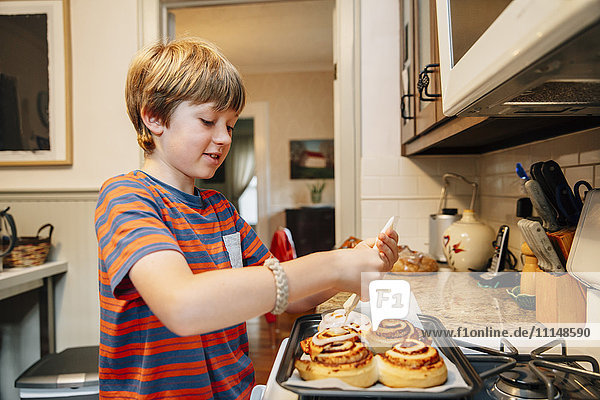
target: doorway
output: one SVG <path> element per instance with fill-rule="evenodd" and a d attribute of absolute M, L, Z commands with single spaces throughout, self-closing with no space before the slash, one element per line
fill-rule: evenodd
<path fill-rule="evenodd" d="M 324 109 L 320 103 L 317 114 L 327 113 L 334 116 L 332 124 L 324 124 L 335 140 L 335 180 L 332 187 L 336 211 L 336 239 L 360 233 L 359 181 L 360 149 L 358 100 L 360 93 L 358 86 L 360 69 L 357 64 L 360 43 L 359 24 L 360 5 L 359 1 L 318 0 L 283 1 L 221 0 L 179 2 L 168 0 L 160 0 L 162 32 L 171 36 L 200 36 L 216 43 L 240 70 L 244 77 L 253 74 L 279 74 L 282 70 L 301 67 L 310 72 L 321 71 L 329 77 L 334 99 Z M 248 97 L 251 102 L 265 103 L 264 114 L 270 107 L 272 115 L 264 123 L 265 133 L 271 129 L 276 143 L 271 143 L 272 153 L 268 149 L 270 140 L 255 133 L 258 204 L 258 233 L 263 242 L 268 243 L 273 231 L 285 220 L 280 218 L 285 208 L 297 206 L 308 199 L 305 182 L 289 180 L 289 139 L 323 139 L 317 135 L 302 138 L 323 126 L 313 112 L 297 116 L 298 121 L 274 121 L 275 116 L 283 120 L 281 106 L 288 106 L 284 93 L 276 100 L 259 96 L 253 98 L 251 90 Z M 288 9 L 280 18 L 272 18 L 275 28 L 261 23 L 266 10 L 276 6 Z M 183 21 L 195 18 L 198 12 L 206 14 L 200 22 L 193 20 L 194 30 L 179 31 Z M 328 52 L 331 59 L 325 63 L 312 61 L 307 64 L 303 58 Z M 313 11 L 312 17 L 301 22 L 293 20 L 306 10 Z M 270 85 L 275 92 L 278 88 L 269 77 L 253 87 Z M 314 26 L 316 20 L 325 21 L 330 27 L 325 31 Z M 303 44 L 317 42 L 317 51 L 306 51 Z M 276 59 L 263 56 L 264 49 L 275 50 Z M 229 47 L 244 58 L 237 60 L 230 56 Z M 294 130 L 293 135 L 282 131 L 281 127 Z M 323 7 L 324 3 L 328 8 L 316 12 L 314 7 Z M 296 12 L 290 12 L 289 7 L 302 7 Z M 303 101 L 310 103 L 319 102 L 318 98 Z M 266 179 L 260 180 L 261 168 Z M 259 150 L 265 155 L 260 161 Z M 308 41 L 306 34 L 314 35 Z M 256 33 L 263 34 L 257 39 Z M 276 192 L 271 193 L 269 186 Z M 309 121 L 312 125 L 304 126 Z M 318 42 L 325 39 L 329 42 Z"/>

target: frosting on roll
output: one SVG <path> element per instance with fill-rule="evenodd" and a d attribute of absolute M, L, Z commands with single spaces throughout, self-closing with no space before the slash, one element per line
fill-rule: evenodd
<path fill-rule="evenodd" d="M 366 347 L 360 342 L 347 340 L 345 341 L 339 341 L 325 345 L 323 351 L 313 356 L 313 361 L 316 361 L 327 364 L 341 364 L 360 363 L 372 357 L 372 355 Z"/>
<path fill-rule="evenodd" d="M 353 328 L 349 327 L 332 327 L 320 332 L 315 333 L 312 338 L 312 343 L 318 346 L 324 346 L 324 345 L 338 341 L 343 341 L 358 337 L 358 333 Z"/>
<path fill-rule="evenodd" d="M 412 337 L 415 332 L 415 328 L 413 324 L 406 320 L 390 319 L 382 320 L 378 328 L 374 333 L 375 335 L 389 339 L 394 339 L 398 338 L 402 339 L 408 337 Z"/>
<path fill-rule="evenodd" d="M 397 365 L 401 365 L 410 368 L 426 368 L 439 362 L 441 359 L 436 349 L 427 345 L 421 341 L 414 339 L 406 339 L 406 340 L 393 346 L 393 348 L 387 351 L 381 356 L 391 363 Z"/>
<path fill-rule="evenodd" d="M 310 337 L 301 342 L 301 346 L 304 352 L 314 359 L 314 357 L 324 351 L 328 345 L 329 346 L 335 343 L 348 341 L 353 342 L 360 342 L 358 333 L 353 327 L 336 327 L 334 328 L 329 328 Z"/>
<path fill-rule="evenodd" d="M 387 350 L 396 344 L 404 341 L 407 339 L 414 339 L 422 341 L 427 345 L 432 344 L 432 339 L 426 336 L 423 330 L 414 326 L 409 320 L 391 319 L 386 319 L 381 321 L 380 325 L 376 331 L 370 330 L 365 334 L 365 339 L 369 346 L 376 352 L 381 353 Z"/>
<path fill-rule="evenodd" d="M 350 326 L 354 328 L 359 332 L 366 332 L 371 326 L 371 322 L 367 316 L 361 313 L 354 311 L 350 312 L 347 318 L 343 309 L 338 309 L 330 313 L 324 315 L 321 322 L 319 323 L 318 330 L 322 331 L 328 328 Z"/>

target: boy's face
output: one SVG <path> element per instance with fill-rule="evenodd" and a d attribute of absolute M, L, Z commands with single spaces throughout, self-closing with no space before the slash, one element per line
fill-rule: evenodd
<path fill-rule="evenodd" d="M 154 137 L 156 148 L 153 153 L 153 157 L 158 157 L 161 164 L 169 169 L 169 173 L 181 173 L 190 178 L 208 179 L 212 177 L 219 166 L 223 163 L 231 145 L 233 128 L 239 117 L 234 110 L 218 111 L 214 110 L 212 102 L 198 105 L 185 101 L 175 108 L 168 127 L 159 122 L 161 128 L 156 131 L 151 128 L 156 136 Z"/>

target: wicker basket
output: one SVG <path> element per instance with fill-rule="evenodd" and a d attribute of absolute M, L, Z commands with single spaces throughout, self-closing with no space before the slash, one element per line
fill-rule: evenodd
<path fill-rule="evenodd" d="M 54 228 L 52 224 L 46 224 L 39 228 L 36 236 L 32 237 L 19 237 L 13 250 L 5 256 L 3 261 L 5 266 L 10 267 L 16 267 L 35 266 L 40 265 L 46 262 L 51 245 L 51 239 Z M 48 236 L 44 238 L 40 238 L 40 234 L 45 228 L 49 228 Z"/>

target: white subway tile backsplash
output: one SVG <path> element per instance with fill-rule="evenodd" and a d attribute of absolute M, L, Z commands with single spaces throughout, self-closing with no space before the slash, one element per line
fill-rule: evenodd
<path fill-rule="evenodd" d="M 363 196 L 374 196 L 381 195 L 381 177 L 363 177 L 361 183 L 361 192 Z"/>
<path fill-rule="evenodd" d="M 413 200 L 400 200 L 398 203 L 398 215 L 401 219 L 414 218 L 428 218 L 430 214 L 433 214 L 437 212 L 439 204 L 439 200 L 425 199 L 415 199 Z"/>
<path fill-rule="evenodd" d="M 374 237 L 381 229 L 381 228 L 386 221 L 382 223 L 380 219 L 372 219 L 363 217 L 361 227 L 362 231 L 361 232 L 360 239 L 364 239 L 370 237 Z"/>
<path fill-rule="evenodd" d="M 455 156 L 453 157 L 448 157 L 441 159 L 439 165 L 440 171 L 440 175 L 450 172 L 467 177 L 470 176 L 479 176 L 479 169 L 478 156 Z"/>
<path fill-rule="evenodd" d="M 487 176 L 482 176 L 481 183 L 479 189 L 480 193 L 485 193 L 491 195 L 498 195 L 502 194 L 503 190 L 503 184 L 502 186 L 503 181 L 496 175 L 491 175 Z"/>
<path fill-rule="evenodd" d="M 439 157 L 420 157 L 415 158 L 401 157 L 399 160 L 400 175 L 405 176 L 420 176 L 424 174 L 430 176 L 435 176 L 439 175 Z"/>
<path fill-rule="evenodd" d="M 399 171 L 398 160 L 399 159 L 390 157 L 382 157 L 378 158 L 363 158 L 361 163 L 362 173 L 363 176 L 395 176 L 399 175 L 400 169 Z"/>
<path fill-rule="evenodd" d="M 396 177 L 388 177 L 384 176 L 380 178 L 380 194 L 385 195 L 410 196 L 415 196 L 418 192 L 418 178 L 415 176 L 406 177 L 402 176 Z"/>
<path fill-rule="evenodd" d="M 523 180 L 518 177 L 515 173 L 510 174 L 501 176 L 500 179 L 502 190 L 501 195 L 506 196 L 511 196 L 522 197 L 526 195 L 524 184 Z"/>
<path fill-rule="evenodd" d="M 569 135 L 567 136 L 558 138 L 553 140 L 552 151 L 552 159 L 558 163 L 562 167 L 574 166 L 579 164 L 579 144 L 581 137 Z"/>
<path fill-rule="evenodd" d="M 361 203 L 361 211 L 363 217 L 372 219 L 377 218 L 384 219 L 388 220 L 390 216 L 398 214 L 398 200 L 363 200 Z"/>
<path fill-rule="evenodd" d="M 422 219 L 414 218 L 405 218 L 400 221 L 396 225 L 396 229 L 400 236 L 411 236 L 418 235 L 419 231 L 419 226 L 423 221 Z"/>
<path fill-rule="evenodd" d="M 437 176 L 432 176 L 422 175 L 417 177 L 418 183 L 418 187 L 417 194 L 424 196 L 440 196 L 442 187 L 440 180 Z"/>
<path fill-rule="evenodd" d="M 582 151 L 580 154 L 580 163 L 583 164 L 596 164 L 600 163 L 600 149 L 592 149 L 594 150 Z"/>
<path fill-rule="evenodd" d="M 419 236 L 428 237 L 429 235 L 429 224 L 430 218 L 419 218 L 417 224 L 417 229 L 414 233 L 418 235 Z"/>
<path fill-rule="evenodd" d="M 594 178 L 594 166 L 583 166 L 579 167 L 574 167 L 564 168 L 564 174 L 567 181 L 572 188 L 577 181 L 581 180 L 585 180 L 592 183 Z"/>
<path fill-rule="evenodd" d="M 481 199 L 481 209 L 480 214 L 483 220 L 494 221 L 505 223 L 516 220 L 516 198 L 506 198 L 484 195 Z"/>
<path fill-rule="evenodd" d="M 447 181 L 449 182 L 448 191 L 449 195 L 466 196 L 472 195 L 474 189 L 473 185 L 463 181 L 460 179 L 455 179 L 451 178 Z M 477 186 L 480 186 L 480 180 L 478 176 L 473 176 L 464 174 L 466 175 L 461 175 L 469 181 L 472 182 L 477 183 Z"/>
<path fill-rule="evenodd" d="M 580 154 L 579 161 L 580 164 L 600 164 L 600 128 L 594 128 L 579 134 L 571 136 L 578 142 Z"/>
<path fill-rule="evenodd" d="M 402 245 L 407 245 L 410 249 L 414 251 L 418 251 L 428 253 L 428 236 L 400 236 L 398 243 Z"/>
<path fill-rule="evenodd" d="M 398 175 L 392 176 L 377 172 L 377 160 L 363 160 L 363 196 L 398 196 L 393 200 L 363 200 L 363 232 L 371 236 L 386 222 L 389 213 L 393 211 L 399 217 L 398 228 L 400 243 L 408 245 L 414 250 L 427 251 L 429 215 L 437 212 L 443 183 L 442 175 L 447 172 L 454 172 L 479 183 L 479 193 L 475 208 L 478 217 L 495 231 L 504 223 L 510 227 L 509 248 L 520 260 L 520 249 L 523 239 L 517 223 L 520 218 L 516 216 L 516 200 L 526 196 L 522 182 L 517 176 L 515 170 L 516 163 L 520 162 L 528 174 L 532 163 L 554 159 L 561 166 L 570 185 L 581 179 L 588 181 L 600 189 L 600 127 L 575 134 L 481 155 L 465 156 L 398 158 L 397 163 Z M 449 208 L 457 208 L 459 213 L 469 206 L 471 196 L 471 187 L 463 182 L 451 179 L 448 189 L 448 197 L 445 206 Z M 388 159 L 384 161 L 390 170 L 394 168 Z"/>
<path fill-rule="evenodd" d="M 493 175 L 513 173 L 515 170 L 516 161 L 512 154 L 500 153 L 496 153 L 492 155 L 491 154 L 488 162 L 488 157 L 484 156 L 482 158 L 482 163 L 487 165 L 486 169 L 488 173 L 484 173 L 481 175 Z"/>
<path fill-rule="evenodd" d="M 531 157 L 531 161 L 529 165 L 524 165 L 525 169 L 529 174 L 529 169 L 531 165 L 536 162 L 543 161 L 547 161 L 552 158 L 553 142 L 551 139 L 550 141 L 546 141 L 538 142 L 534 144 L 528 145 L 530 152 Z"/>

